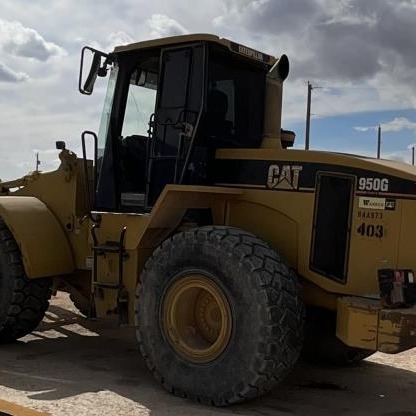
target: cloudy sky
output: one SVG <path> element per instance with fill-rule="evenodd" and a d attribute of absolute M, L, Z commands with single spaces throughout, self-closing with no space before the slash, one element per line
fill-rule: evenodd
<path fill-rule="evenodd" d="M 56 167 L 57 153 L 54 149 L 55 140 L 65 140 L 69 148 L 79 152 L 81 131 L 98 129 L 105 85 L 99 86 L 91 97 L 81 96 L 76 89 L 81 46 L 90 45 L 109 51 L 116 45 L 134 41 L 186 33 L 204 32 L 217 34 L 277 56 L 285 52 L 291 61 L 291 72 L 285 85 L 284 102 L 284 126 L 297 132 L 297 146 L 304 146 L 307 80 L 313 84 L 312 105 L 311 148 L 375 155 L 377 133 L 376 126 L 380 124 L 383 132 L 382 156 L 410 162 L 410 147 L 416 140 L 416 0 L 213 0 L 196 2 L 192 0 L 151 0 L 86 1 L 74 0 L 2 0 L 0 20 L 0 178 L 4 180 L 25 174 L 35 168 L 35 153 L 39 152 L 43 170 Z"/>

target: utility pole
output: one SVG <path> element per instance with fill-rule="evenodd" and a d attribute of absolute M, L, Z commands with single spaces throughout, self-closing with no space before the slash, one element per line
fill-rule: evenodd
<path fill-rule="evenodd" d="M 380 159 L 381 142 L 381 127 L 379 124 L 378 129 L 378 134 L 377 151 L 377 159 Z"/>
<path fill-rule="evenodd" d="M 36 164 L 35 171 L 38 172 L 39 170 L 39 166 L 41 163 L 39 159 L 39 152 L 37 152 L 36 155 Z"/>
<path fill-rule="evenodd" d="M 415 160 L 415 147 L 413 144 L 412 149 L 412 164 L 414 167 L 415 162 L 414 164 Z"/>
<path fill-rule="evenodd" d="M 311 110 L 310 112 L 311 106 L 311 93 L 313 88 L 311 83 L 308 80 L 308 87 L 307 106 L 306 124 L 305 137 L 305 150 L 309 150 L 309 142 L 310 126 Z"/>

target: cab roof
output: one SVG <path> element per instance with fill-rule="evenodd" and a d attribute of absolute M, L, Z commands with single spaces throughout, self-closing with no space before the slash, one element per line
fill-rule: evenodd
<path fill-rule="evenodd" d="M 144 49 L 156 47 L 170 46 L 178 44 L 193 42 L 209 42 L 218 44 L 229 49 L 230 51 L 251 59 L 258 62 L 262 62 L 267 65 L 272 66 L 277 60 L 275 57 L 223 38 L 210 34 L 191 34 L 189 35 L 182 35 L 138 42 L 125 45 L 119 46 L 114 49 L 114 53 L 120 53 L 140 49 Z"/>

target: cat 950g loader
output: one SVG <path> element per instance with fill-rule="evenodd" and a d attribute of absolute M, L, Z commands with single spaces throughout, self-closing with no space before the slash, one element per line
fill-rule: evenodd
<path fill-rule="evenodd" d="M 0 341 L 11 341 L 30 333 L 43 318 L 52 289 L 65 286 L 78 308 L 87 316 L 110 319 L 136 326 L 139 348 L 150 370 L 163 386 L 176 395 L 219 406 L 243 401 L 269 391 L 292 370 L 302 350 L 307 358 L 338 364 L 354 363 L 377 351 L 396 353 L 416 346 L 416 296 L 414 274 L 416 267 L 416 169 L 400 163 L 343 154 L 292 149 L 295 133 L 281 129 L 282 85 L 290 70 L 287 56 L 279 59 L 225 39 L 210 35 L 186 35 L 119 46 L 109 54 L 87 47 L 82 52 L 79 88 L 82 94 L 91 95 L 97 77 L 109 77 L 99 134 L 87 131 L 82 134 L 84 157 L 79 158 L 59 141 L 61 165 L 55 172 L 33 173 L 18 180 L 0 183 Z M 95 156 L 87 160 L 85 149 L 93 147 Z"/>

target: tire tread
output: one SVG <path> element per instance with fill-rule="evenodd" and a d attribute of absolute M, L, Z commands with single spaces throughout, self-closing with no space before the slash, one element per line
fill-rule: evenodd
<path fill-rule="evenodd" d="M 0 325 L 0 343 L 9 342 L 22 337 L 33 331 L 41 321 L 49 305 L 49 300 L 51 296 L 51 279 L 47 278 L 29 280 L 25 274 L 19 248 L 13 236 L 2 219 L 0 217 L 0 249 L 3 253 L 5 263 L 2 268 L 5 269 L 0 278 L 13 280 L 10 283 L 11 294 L 10 299 L 1 299 L 2 302 L 9 302 L 4 315 Z"/>
<path fill-rule="evenodd" d="M 232 391 L 225 391 L 221 397 L 209 397 L 189 395 L 178 388 L 167 384 L 154 363 L 152 363 L 144 342 L 146 335 L 141 332 L 140 325 L 137 329 L 137 337 L 140 350 L 149 369 L 157 380 L 162 383 L 167 390 L 180 397 L 186 397 L 200 402 L 217 406 L 223 406 L 247 400 L 261 395 L 269 391 L 284 378 L 293 367 L 298 359 L 303 339 L 304 308 L 299 293 L 299 286 L 296 274 L 283 261 L 280 255 L 265 242 L 250 233 L 238 229 L 225 226 L 207 226 L 176 234 L 158 247 L 145 265 L 136 296 L 136 304 L 146 286 L 147 270 L 152 267 L 154 262 L 165 261 L 175 250 L 177 244 L 184 238 L 195 243 L 208 242 L 214 242 L 228 252 L 228 256 L 237 255 L 241 263 L 249 272 L 251 276 L 250 280 L 251 289 L 257 293 L 264 320 L 261 330 L 265 337 L 258 341 L 256 357 L 249 362 L 252 378 L 236 385 Z M 286 305 L 285 314 L 276 317 L 275 309 L 280 309 L 275 305 Z"/>

